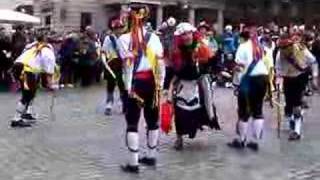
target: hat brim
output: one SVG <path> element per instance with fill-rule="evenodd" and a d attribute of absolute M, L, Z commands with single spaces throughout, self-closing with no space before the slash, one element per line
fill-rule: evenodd
<path fill-rule="evenodd" d="M 206 30 L 210 30 L 210 27 L 207 25 L 201 25 L 196 28 L 198 29 L 205 28 Z"/>

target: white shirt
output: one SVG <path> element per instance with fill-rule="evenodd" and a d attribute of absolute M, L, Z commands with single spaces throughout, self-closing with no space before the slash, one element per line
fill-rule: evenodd
<path fill-rule="evenodd" d="M 131 37 L 131 33 L 127 33 L 119 37 L 118 41 L 119 47 L 120 57 L 121 55 L 122 59 L 132 58 L 133 56 L 132 52 L 130 51 Z M 157 57 L 162 58 L 163 56 L 163 47 L 161 43 L 160 39 L 156 34 L 152 33 L 150 37 L 150 39 L 147 44 L 148 48 L 151 48 L 154 53 L 155 53 Z M 152 70 L 152 68 L 147 58 L 144 53 L 140 62 L 140 64 L 137 70 L 137 72 L 143 71 Z M 144 31 L 144 36 L 146 33 L 146 31 Z"/>
<path fill-rule="evenodd" d="M 163 87 L 164 80 L 165 74 L 165 68 L 163 60 L 162 61 L 163 55 L 163 47 L 161 43 L 160 39 L 156 34 L 152 33 L 149 40 L 147 44 L 147 47 L 151 49 L 155 54 L 156 55 L 158 60 L 159 60 L 159 70 L 161 78 L 160 86 Z M 118 38 L 119 52 L 122 59 L 135 58 L 131 50 L 130 49 L 131 41 L 132 41 L 131 37 L 131 33 L 127 33 L 122 35 Z M 130 66 L 125 66 L 124 71 L 125 84 L 127 91 L 131 91 L 132 86 L 133 72 L 133 67 L 132 65 Z M 152 67 L 148 59 L 144 53 L 137 69 L 137 72 L 146 71 L 152 70 Z M 145 37 L 145 35 L 147 31 L 144 28 L 144 33 L 143 33 Z"/>
<path fill-rule="evenodd" d="M 56 60 L 53 47 L 51 45 L 47 44 L 48 47 L 45 47 L 41 49 L 40 53 L 39 53 L 33 58 L 26 62 L 24 62 L 25 59 L 29 51 L 34 49 L 35 48 L 29 49 L 29 48 L 35 45 L 38 42 L 33 42 L 35 43 L 28 44 L 23 52 L 16 60 L 16 62 L 24 63 L 28 63 L 24 65 L 26 65 L 34 69 L 36 69 L 39 71 L 44 72 L 50 74 L 54 74 L 55 64 L 56 64 Z"/>
<path fill-rule="evenodd" d="M 285 57 L 282 57 L 281 54 L 281 50 L 277 53 L 276 60 L 276 71 L 279 76 L 290 77 L 296 77 L 303 73 L 304 72 L 299 70 L 291 64 L 288 60 L 284 59 L 281 59 Z M 317 63 L 316 59 L 312 53 L 306 48 L 305 48 L 302 53 L 303 53 L 303 58 L 301 61 L 297 61 L 298 65 L 303 69 L 313 65 Z M 294 46 L 297 47 L 297 45 Z"/>
<path fill-rule="evenodd" d="M 237 64 L 241 64 L 245 67 L 243 71 L 241 72 L 241 76 L 243 76 L 252 62 L 253 60 L 253 48 L 251 40 L 248 41 L 243 43 L 239 46 L 237 51 L 236 54 L 235 60 Z M 252 76 L 264 75 L 268 75 L 268 71 L 267 68 L 262 59 L 261 58 L 252 71 L 249 75 Z"/>
<path fill-rule="evenodd" d="M 111 40 L 110 35 L 109 35 L 107 36 L 106 36 L 103 43 L 102 50 L 103 51 L 106 53 L 107 57 L 109 60 L 113 59 L 118 58 L 118 56 L 116 50 L 115 50 Z M 119 46 L 117 40 L 118 42 L 117 38 L 118 39 L 117 37 L 113 35 L 111 35 L 115 37 L 115 40 L 116 46 L 118 49 L 119 51 Z"/>

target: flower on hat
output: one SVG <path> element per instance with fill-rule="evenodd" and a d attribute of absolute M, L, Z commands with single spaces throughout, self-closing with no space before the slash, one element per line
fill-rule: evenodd
<path fill-rule="evenodd" d="M 174 35 L 179 36 L 187 32 L 196 32 L 197 29 L 192 25 L 190 23 L 184 22 L 182 23 L 180 23 L 177 27 L 175 33 L 174 31 Z"/>

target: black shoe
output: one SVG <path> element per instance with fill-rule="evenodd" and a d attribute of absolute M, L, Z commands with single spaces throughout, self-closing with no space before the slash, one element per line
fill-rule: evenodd
<path fill-rule="evenodd" d="M 139 166 L 134 166 L 127 164 L 126 165 L 122 165 L 120 166 L 122 171 L 128 173 L 133 173 L 138 174 L 139 172 Z"/>
<path fill-rule="evenodd" d="M 14 128 L 20 128 L 27 127 L 31 127 L 31 124 L 28 122 L 22 121 L 24 120 L 20 120 L 18 121 L 11 121 L 11 127 Z"/>
<path fill-rule="evenodd" d="M 104 113 L 106 116 L 111 116 L 112 114 L 112 113 L 111 109 L 107 108 Z"/>
<path fill-rule="evenodd" d="M 31 115 L 33 114 L 22 114 L 21 117 L 22 119 L 29 120 L 35 120 L 37 119 L 33 116 Z"/>
<path fill-rule="evenodd" d="M 302 104 L 302 108 L 305 109 L 309 109 L 310 107 L 307 103 L 303 103 L 305 104 Z"/>
<path fill-rule="evenodd" d="M 288 140 L 291 141 L 297 141 L 301 139 L 301 136 L 295 132 L 291 132 L 293 133 L 290 133 Z"/>
<path fill-rule="evenodd" d="M 233 141 L 227 144 L 230 148 L 240 149 L 244 149 L 245 147 L 245 142 L 241 141 L 237 139 L 234 139 Z"/>
<path fill-rule="evenodd" d="M 312 96 L 314 94 L 313 91 L 309 90 L 305 92 L 305 96 Z"/>
<path fill-rule="evenodd" d="M 253 142 L 249 142 L 246 146 L 250 149 L 254 151 L 258 151 L 259 150 L 259 146 L 258 143 Z"/>
<path fill-rule="evenodd" d="M 183 139 L 177 139 L 175 143 L 174 147 L 176 151 L 180 151 L 183 150 Z"/>
<path fill-rule="evenodd" d="M 155 158 L 141 157 L 143 158 L 139 159 L 139 163 L 143 164 L 147 166 L 155 166 L 156 164 L 156 158 Z"/>

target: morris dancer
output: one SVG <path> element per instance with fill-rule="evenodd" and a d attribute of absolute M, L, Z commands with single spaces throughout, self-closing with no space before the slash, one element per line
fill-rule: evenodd
<path fill-rule="evenodd" d="M 156 166 L 156 151 L 159 135 L 159 127 L 158 123 L 159 117 L 159 93 L 163 86 L 165 67 L 162 59 L 163 55 L 163 49 L 159 37 L 155 34 L 147 31 L 143 26 L 149 14 L 149 8 L 142 6 L 132 6 L 128 18 L 129 22 L 130 32 L 122 35 L 119 39 L 120 52 L 122 59 L 126 59 L 125 68 L 125 86 L 128 93 L 127 107 L 125 116 L 127 124 L 126 142 L 129 152 L 130 160 L 128 164 L 121 166 L 121 167 L 124 172 L 135 173 L 139 173 L 139 162 L 149 166 Z M 145 157 L 139 157 L 139 141 L 138 126 L 142 107 L 144 110 L 144 115 L 147 126 L 147 143 L 148 151 Z"/>
<path fill-rule="evenodd" d="M 240 73 L 241 71 L 240 79 L 240 83 L 238 97 L 238 120 L 236 128 L 238 137 L 228 144 L 229 146 L 234 148 L 241 149 L 247 147 L 255 151 L 259 150 L 259 141 L 262 137 L 263 126 L 264 122 L 263 111 L 263 102 L 267 91 L 268 77 L 268 70 L 266 66 L 263 61 L 263 49 L 259 45 L 256 33 L 257 33 L 255 26 L 249 26 L 246 31 L 241 34 L 245 42 L 240 45 L 236 53 L 236 58 L 237 68 Z M 252 139 L 249 139 L 248 134 L 248 130 L 250 117 L 253 117 L 252 124 L 253 129 L 252 135 L 253 135 Z"/>
<path fill-rule="evenodd" d="M 296 140 L 300 140 L 303 120 L 302 109 L 303 98 L 303 94 L 307 84 L 308 80 L 308 70 L 311 70 L 313 79 L 313 85 L 317 88 L 318 66 L 316 59 L 307 48 L 306 46 L 298 42 L 296 42 L 288 35 L 283 35 L 281 38 L 279 43 L 280 49 L 277 55 L 276 64 L 276 70 L 277 76 L 283 78 L 283 85 L 286 105 L 285 108 L 285 114 L 290 126 L 289 140 L 295 141 Z"/>
<path fill-rule="evenodd" d="M 44 35 L 40 35 L 37 37 L 37 41 L 27 45 L 25 49 L 15 62 L 13 69 L 14 74 L 15 78 L 21 82 L 22 88 L 22 97 L 18 103 L 16 109 L 16 113 L 11 123 L 11 127 L 30 127 L 33 121 L 27 121 L 30 120 L 35 120 L 35 117 L 32 116 L 31 105 L 35 97 L 38 87 L 40 79 L 46 82 L 42 82 L 42 85 L 51 90 L 53 90 L 52 85 L 52 79 L 55 69 L 55 57 L 53 47 L 47 43 Z"/>
<path fill-rule="evenodd" d="M 105 115 L 112 115 L 112 108 L 114 101 L 114 91 L 117 83 L 120 92 L 120 96 L 122 101 L 122 112 L 125 113 L 125 102 L 127 97 L 124 85 L 122 69 L 123 63 L 119 53 L 119 46 L 117 42 L 118 37 L 122 34 L 124 29 L 124 25 L 118 16 L 113 16 L 109 21 L 109 27 L 112 32 L 110 35 L 106 36 L 103 44 L 102 51 L 102 59 L 106 68 L 105 73 L 105 77 L 107 81 L 107 102 L 105 111 Z"/>

